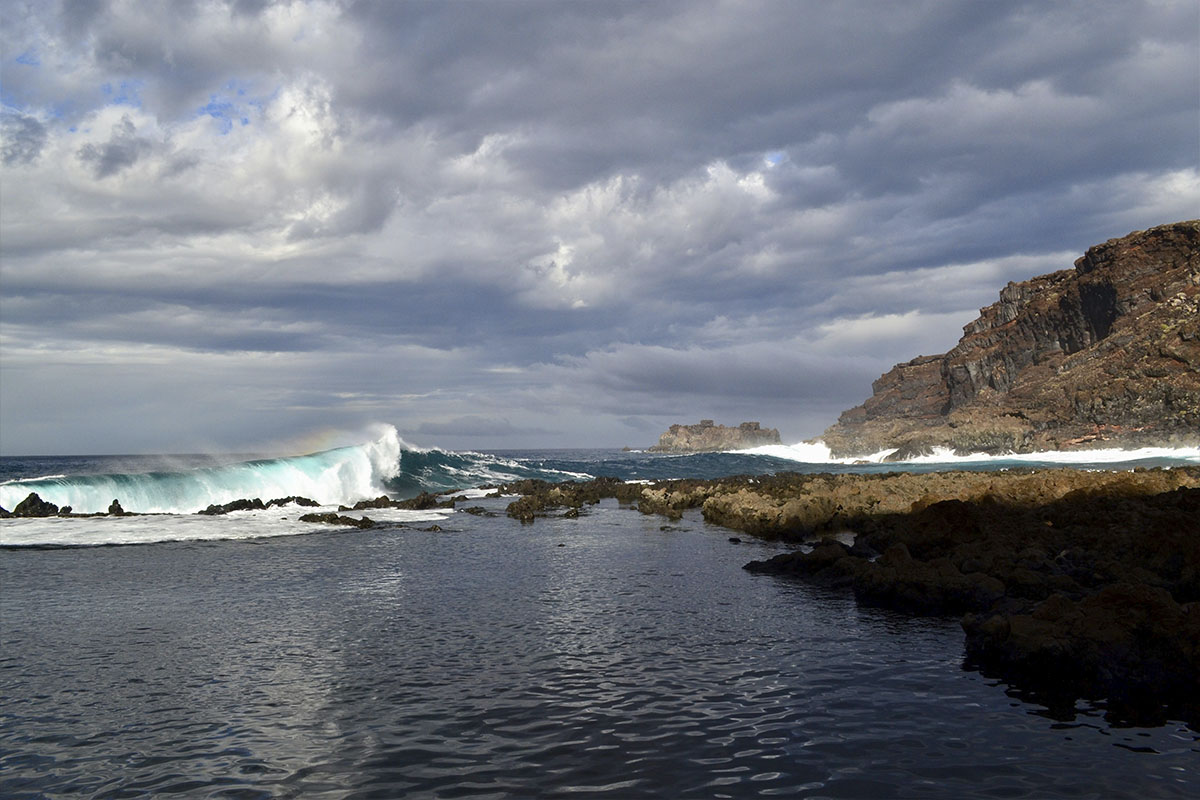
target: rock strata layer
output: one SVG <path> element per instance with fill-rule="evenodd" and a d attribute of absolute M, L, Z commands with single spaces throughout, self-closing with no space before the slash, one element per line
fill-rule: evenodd
<path fill-rule="evenodd" d="M 997 302 L 981 310 L 979 318 L 967 325 L 958 344 L 946 354 L 919 357 L 894 368 L 874 382 L 872 398 L 845 413 L 821 437 L 836 456 L 855 456 L 896 448 L 896 460 L 944 446 L 960 452 L 1024 452 L 1094 447 L 1191 446 L 1200 444 L 1200 220 L 1153 227 L 1091 248 L 1069 269 L 1006 285 Z"/>
<path fill-rule="evenodd" d="M 699 424 L 691 425 L 673 424 L 669 430 L 661 435 L 658 444 L 649 448 L 650 452 L 690 453 L 727 451 L 780 443 L 780 435 L 777 429 L 761 427 L 760 422 L 744 422 L 735 428 L 714 424 L 713 420 L 701 420 Z"/>

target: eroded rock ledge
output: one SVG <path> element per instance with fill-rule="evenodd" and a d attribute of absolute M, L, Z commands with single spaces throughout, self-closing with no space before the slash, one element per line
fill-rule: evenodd
<path fill-rule="evenodd" d="M 869 475 L 781 475 L 629 484 L 612 479 L 558 485 L 527 480 L 498 489 L 523 496 L 509 505 L 509 515 L 527 522 L 544 515 L 578 516 L 585 506 L 610 496 L 641 511 L 679 518 L 686 509 L 700 508 L 707 521 L 760 537 L 814 545 L 746 566 L 751 571 L 784 575 L 853 591 L 859 602 L 915 614 L 962 615 L 968 661 L 985 672 L 1047 694 L 1068 715 L 1078 697 L 1102 701 L 1114 721 L 1152 724 L 1181 718 L 1200 731 L 1200 467 L 1092 473 L 1069 469 Z M 850 547 L 832 536 L 854 533 Z"/>

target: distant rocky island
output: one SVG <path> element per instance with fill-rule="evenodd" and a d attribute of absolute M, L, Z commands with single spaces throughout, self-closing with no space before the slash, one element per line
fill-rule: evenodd
<path fill-rule="evenodd" d="M 820 437 L 837 456 L 856 456 L 894 448 L 896 461 L 942 446 L 960 452 L 1026 452 L 1097 447 L 1186 446 L 1200 445 L 1200 220 L 1190 220 L 1139 231 L 1088 249 L 1072 268 L 1006 285 L 996 303 L 982 309 L 978 319 L 966 326 L 958 344 L 946 354 L 920 357 L 896 366 L 873 383 L 873 395 L 861 405 L 847 411 Z"/>
<path fill-rule="evenodd" d="M 658 444 L 647 449 L 652 452 L 687 453 L 728 451 L 781 443 L 780 435 L 777 429 L 761 427 L 760 422 L 744 422 L 736 427 L 717 425 L 710 419 L 705 419 L 694 425 L 673 424 L 669 430 L 661 435 Z"/>

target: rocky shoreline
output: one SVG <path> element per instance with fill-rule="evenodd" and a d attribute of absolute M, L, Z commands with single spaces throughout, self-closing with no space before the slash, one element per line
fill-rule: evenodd
<path fill-rule="evenodd" d="M 744 565 L 747 570 L 851 591 L 859 603 L 917 615 L 959 615 L 965 635 L 965 665 L 1037 695 L 1038 700 L 1069 719 L 1079 698 L 1099 702 L 1115 724 L 1156 725 L 1175 718 L 1200 731 L 1200 466 L 1126 471 L 1087 471 L 1067 468 L 838 475 L 785 473 L 700 480 L 664 480 L 645 483 L 608 478 L 562 483 L 528 480 L 487 487 L 492 498 L 519 496 L 507 504 L 506 515 L 527 525 L 542 517 L 578 517 L 603 499 L 613 499 L 632 510 L 676 520 L 696 508 L 706 521 L 745 534 L 795 545 L 794 551 Z M 383 497 L 300 517 L 302 521 L 360 528 L 377 526 L 367 515 L 357 518 L 340 513 L 378 508 L 452 508 L 463 500 L 446 492 L 397 501 Z M 197 512 L 209 515 L 288 504 L 315 505 L 310 499 L 291 497 L 271 501 L 241 500 Z M 74 514 L 32 495 L 12 512 L 14 516 L 103 516 Z M 460 510 L 477 515 L 493 513 L 474 505 Z M 126 515 L 115 499 L 108 515 Z"/>
<path fill-rule="evenodd" d="M 509 516 L 527 523 L 542 515 L 578 516 L 586 506 L 611 497 L 642 512 L 679 519 L 685 510 L 699 508 L 705 520 L 750 535 L 796 543 L 796 551 L 744 565 L 746 569 L 846 589 L 861 603 L 919 615 L 958 615 L 965 633 L 966 665 L 1038 695 L 1040 700 L 1068 717 L 1078 698 L 1101 702 L 1114 724 L 1153 725 L 1178 718 L 1200 731 L 1200 467 L 1093 473 L 1071 469 L 868 475 L 793 474 L 631 484 L 612 479 L 560 484 L 526 481 L 497 487 L 497 494 L 521 494 L 508 507 Z"/>

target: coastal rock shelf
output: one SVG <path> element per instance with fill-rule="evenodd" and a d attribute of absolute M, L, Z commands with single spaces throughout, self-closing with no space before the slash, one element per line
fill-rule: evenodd
<path fill-rule="evenodd" d="M 545 515 L 577 517 L 585 507 L 611 497 L 640 511 L 678 519 L 686 510 L 700 508 L 706 521 L 756 536 L 804 545 L 795 551 L 745 565 L 748 570 L 797 578 L 852 591 L 859 602 L 920 615 L 961 615 L 969 665 L 1039 693 L 1068 717 L 1077 697 L 1103 702 L 1111 721 L 1151 725 L 1178 718 L 1200 729 L 1200 467 L 1113 472 L 1061 469 L 868 475 L 794 474 L 632 484 L 613 479 L 555 484 L 527 480 L 498 488 L 497 493 L 523 495 L 509 505 L 508 515 L 527 523 Z"/>
<path fill-rule="evenodd" d="M 959 452 L 1026 452 L 1094 447 L 1193 446 L 1200 443 L 1200 221 L 1194 220 L 1150 228 L 1092 247 L 1071 268 L 1005 286 L 997 302 L 981 310 L 979 318 L 966 326 L 958 344 L 946 354 L 920 357 L 898 365 L 873 383 L 873 394 L 865 403 L 845 412 L 821 437 L 836 456 L 855 456 L 896 448 L 892 458 L 898 461 L 943 445 Z"/>
<path fill-rule="evenodd" d="M 672 424 L 668 431 L 661 435 L 658 444 L 647 449 L 652 452 L 683 453 L 714 452 L 753 448 L 765 445 L 777 444 L 781 442 L 779 430 L 771 428 L 762 428 L 759 422 L 744 422 L 736 427 L 717 425 L 710 418 L 693 425 Z"/>

